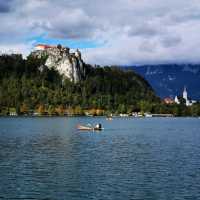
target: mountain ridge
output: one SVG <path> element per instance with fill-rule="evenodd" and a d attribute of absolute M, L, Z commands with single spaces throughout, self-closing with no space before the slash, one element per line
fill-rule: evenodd
<path fill-rule="evenodd" d="M 162 98 L 168 97 L 168 96 L 173 98 L 177 95 L 181 95 L 184 87 L 186 87 L 188 91 L 189 95 L 189 97 L 196 100 L 200 100 L 200 64 L 160 64 L 158 65 L 150 65 L 132 66 L 124 67 L 125 70 L 133 70 L 147 80 L 151 85 L 155 91 L 157 95 L 161 97 Z"/>

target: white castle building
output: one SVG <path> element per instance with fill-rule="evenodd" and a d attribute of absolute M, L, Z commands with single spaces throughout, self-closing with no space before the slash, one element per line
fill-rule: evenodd
<path fill-rule="evenodd" d="M 187 106 L 191 106 L 195 103 L 197 102 L 194 100 L 189 100 L 188 98 L 188 94 L 186 88 L 187 87 L 184 87 L 183 94 L 182 96 L 186 103 L 184 104 Z M 180 104 L 180 99 L 179 101 L 178 96 L 175 96 L 175 100 L 174 98 L 175 103 Z"/>

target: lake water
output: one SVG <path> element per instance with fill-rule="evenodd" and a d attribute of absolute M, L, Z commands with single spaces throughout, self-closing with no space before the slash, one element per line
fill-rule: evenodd
<path fill-rule="evenodd" d="M 140 200 L 182 200 L 186 199 L 195 200 L 200 199 L 200 119 L 196 118 L 147 118 L 143 119 L 125 118 L 117 118 L 112 121 L 106 121 L 105 118 L 58 118 L 0 118 L 0 199 L 15 199 L 60 200 L 127 200 L 131 199 Z M 77 123 L 86 124 L 90 123 L 94 124 L 99 122 L 102 123 L 105 129 L 101 132 L 77 132 L 76 127 Z"/>

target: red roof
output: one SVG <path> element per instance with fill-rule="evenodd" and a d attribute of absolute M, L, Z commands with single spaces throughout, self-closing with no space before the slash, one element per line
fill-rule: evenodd
<path fill-rule="evenodd" d="M 174 100 L 172 98 L 168 97 L 164 98 L 163 100 L 166 104 L 170 104 L 174 103 Z"/>
<path fill-rule="evenodd" d="M 54 47 L 54 46 L 42 44 L 38 44 L 34 47 L 38 48 L 37 47 L 45 49 Z"/>

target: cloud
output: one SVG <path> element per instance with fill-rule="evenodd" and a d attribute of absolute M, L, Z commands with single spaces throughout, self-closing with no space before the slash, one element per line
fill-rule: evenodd
<path fill-rule="evenodd" d="M 174 35 L 168 37 L 166 36 L 161 39 L 161 43 L 163 44 L 163 47 L 169 48 L 175 46 L 176 46 L 181 43 L 182 39 L 180 37 L 176 36 L 172 36 Z"/>
<path fill-rule="evenodd" d="M 77 41 L 89 42 L 99 44 L 92 48 L 82 48 L 83 56 L 86 61 L 93 64 L 121 64 L 119 65 L 135 64 L 173 62 L 200 62 L 200 35 L 200 3 L 196 0 L 167 0 L 169 1 L 159 0 L 96 0 L 62 0 L 58 1 L 50 0 L 0 0 L 0 17 L 1 21 L 0 38 L 0 47 L 15 48 L 19 49 L 26 53 L 29 51 L 35 42 L 35 38 L 43 37 L 43 40 L 51 41 L 51 39 Z"/>
<path fill-rule="evenodd" d="M 63 38 L 79 39 L 83 39 L 91 37 L 96 29 L 98 29 L 97 24 L 96 26 L 95 22 L 96 21 L 91 18 L 85 13 L 80 9 L 73 9 L 68 12 L 70 13 L 63 12 L 59 13 L 53 20 L 49 21 L 49 27 L 46 29 L 48 33 L 49 37 Z"/>
<path fill-rule="evenodd" d="M 5 13 L 10 11 L 11 9 L 12 1 L 14 0 L 0 0 L 0 13 Z"/>
<path fill-rule="evenodd" d="M 21 43 L 9 44 L 0 44 L 0 55 L 3 54 L 21 54 L 21 52 L 23 52 L 23 56 L 25 56 L 26 57 L 30 52 L 32 48 L 32 46 L 34 42 L 34 41 L 30 42 Z"/>

